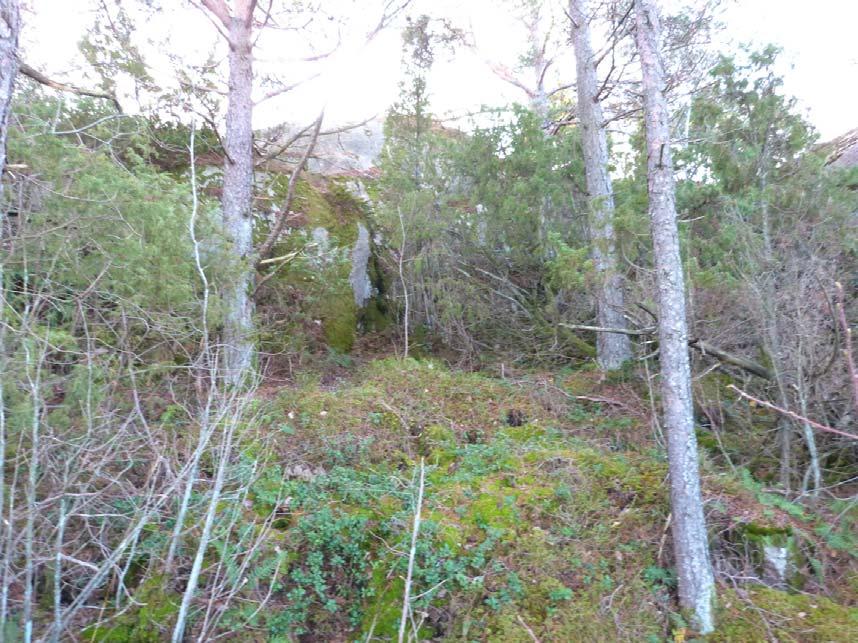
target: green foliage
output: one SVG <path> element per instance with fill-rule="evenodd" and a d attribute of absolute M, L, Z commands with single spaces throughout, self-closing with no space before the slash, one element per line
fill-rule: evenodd
<path fill-rule="evenodd" d="M 388 117 L 375 220 L 387 243 L 389 279 L 396 290 L 409 289 L 412 326 L 422 325 L 447 345 L 472 357 L 478 347 L 512 345 L 533 333 L 558 353 L 579 353 L 572 339 L 564 337 L 558 346 L 556 327 L 568 299 L 584 286 L 588 269 L 584 224 L 571 197 L 583 171 L 577 137 L 570 132 L 546 137 L 537 114 L 515 107 L 511 113 L 498 113 L 493 123 L 474 128 L 468 133 L 445 129 L 421 113 L 422 126 L 411 116 L 393 113 Z M 399 278 L 399 255 L 404 252 L 403 275 Z"/>
<path fill-rule="evenodd" d="M 17 106 L 19 127 L 10 129 L 8 148 L 9 162 L 27 167 L 25 172 L 39 179 L 21 183 L 18 203 L 36 206 L 17 213 L 23 234 L 12 255 L 6 259 L 6 271 L 31 280 L 35 288 L 51 288 L 61 303 L 92 286 L 108 312 L 120 301 L 155 314 L 162 311 L 180 314 L 196 309 L 198 281 L 188 231 L 191 203 L 190 187 L 145 163 L 130 146 L 125 148 L 125 164 L 117 164 L 112 148 L 102 145 L 94 149 L 75 142 L 74 138 L 55 135 L 49 126 L 58 109 L 47 101 Z M 220 265 L 223 257 L 218 257 L 213 209 L 204 203 L 198 236 L 207 240 L 207 265 Z M 60 111 L 60 124 L 88 117 L 85 106 L 80 112 L 66 107 Z M 115 133 L 107 131 L 99 134 L 109 137 Z M 126 132 L 125 137 L 140 136 Z M 87 132 L 98 138 L 99 132 Z"/>
<path fill-rule="evenodd" d="M 270 633 L 277 635 L 289 633 L 302 634 L 313 621 L 311 610 L 317 609 L 333 614 L 347 606 L 349 622 L 355 626 L 361 617 L 360 604 L 365 592 L 367 563 L 365 553 L 366 542 L 369 537 L 366 518 L 347 514 L 324 508 L 300 520 L 295 531 L 293 545 L 302 549 L 302 560 L 293 562 L 288 574 L 290 581 L 287 597 L 290 605 L 268 624 Z"/>

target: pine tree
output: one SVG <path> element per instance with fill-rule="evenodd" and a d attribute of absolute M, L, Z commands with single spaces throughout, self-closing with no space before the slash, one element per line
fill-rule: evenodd
<path fill-rule="evenodd" d="M 703 511 L 696 436 L 694 430 L 684 282 L 676 217 L 674 176 L 670 144 L 669 115 L 664 93 L 665 77 L 659 45 L 659 16 L 655 0 L 635 0 L 637 50 L 641 60 L 647 147 L 649 211 L 654 250 L 659 310 L 659 340 L 662 402 L 668 443 L 673 538 L 681 606 L 691 612 L 693 624 L 703 634 L 713 631 L 714 581 L 709 556 L 707 532 Z"/>
<path fill-rule="evenodd" d="M 596 72 L 595 57 L 591 43 L 587 0 L 569 0 L 569 11 L 572 23 L 572 38 L 576 58 L 578 103 L 577 108 L 581 131 L 589 209 L 589 223 L 592 259 L 598 279 L 596 296 L 599 327 L 623 330 L 627 327 L 623 312 L 624 298 L 622 278 L 618 270 L 616 243 L 614 228 L 614 201 L 612 184 L 608 168 L 608 149 Z M 597 338 L 597 360 L 600 366 L 607 370 L 617 369 L 632 357 L 629 336 L 618 332 L 600 332 Z"/>

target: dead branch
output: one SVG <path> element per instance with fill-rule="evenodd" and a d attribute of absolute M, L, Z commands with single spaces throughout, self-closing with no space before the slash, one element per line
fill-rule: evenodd
<path fill-rule="evenodd" d="M 837 308 L 839 321 L 845 335 L 844 340 L 845 347 L 844 352 L 852 386 L 853 402 L 856 410 L 858 410 L 858 375 L 852 349 L 852 332 L 847 320 L 845 312 L 845 299 L 842 285 L 837 281 L 835 285 L 837 293 Z"/>
<path fill-rule="evenodd" d="M 539 638 L 535 634 L 531 628 L 524 620 L 521 615 L 517 615 L 517 620 L 522 626 L 528 634 L 534 643 L 541 643 Z"/>
<path fill-rule="evenodd" d="M 650 335 L 654 333 L 656 328 L 630 329 L 613 328 L 561 323 L 559 323 L 560 326 L 575 330 L 582 330 L 596 332 L 622 334 L 630 336 L 639 336 Z"/>
<path fill-rule="evenodd" d="M 688 342 L 691 347 L 696 349 L 703 355 L 711 355 L 723 362 L 730 364 L 757 376 L 764 379 L 773 380 L 774 376 L 772 372 L 763 366 L 745 358 L 734 355 L 699 339 L 692 339 Z"/>
<path fill-rule="evenodd" d="M 732 384 L 727 386 L 742 397 L 754 403 L 774 411 L 799 422 L 805 423 L 819 430 L 839 435 L 854 440 L 858 440 L 858 435 L 853 434 L 816 422 L 787 409 L 782 408 L 771 403 L 754 397 Z"/>
<path fill-rule="evenodd" d="M 291 84 L 285 85 L 272 90 L 264 95 L 262 98 L 254 102 L 254 107 L 266 101 L 290 92 L 308 82 L 317 78 L 321 75 L 321 70 L 315 72 L 304 78 Z M 334 52 L 333 51 L 324 55 L 327 56 Z"/>
<path fill-rule="evenodd" d="M 256 264 L 257 270 L 261 265 L 261 261 L 267 259 L 284 228 L 289 218 L 289 214 L 293 200 L 298 177 L 308 159 L 315 147 L 324 116 L 323 110 L 316 120 L 312 137 L 303 154 L 293 171 L 289 181 L 287 193 L 279 218 L 266 239 L 260 247 Z"/>
<path fill-rule="evenodd" d="M 78 95 L 105 99 L 111 102 L 116 108 L 118 112 L 122 113 L 122 108 L 115 96 L 106 92 L 102 92 L 80 88 L 51 79 L 22 61 L 19 61 L 19 69 L 22 74 L 39 83 L 47 87 L 66 93 L 73 93 Z"/>
<path fill-rule="evenodd" d="M 763 366 L 751 360 L 730 353 L 698 338 L 688 340 L 689 347 L 694 348 L 704 355 L 710 355 L 723 362 L 737 367 L 763 379 L 770 380 L 774 379 L 773 373 Z M 631 336 L 652 336 L 655 332 L 655 327 L 649 327 L 638 329 L 625 329 L 561 323 L 559 325 L 570 329 L 595 332 L 616 333 Z"/>
<path fill-rule="evenodd" d="M 259 159 L 254 166 L 259 167 L 272 160 L 289 149 L 294 144 L 300 139 L 309 134 L 312 135 L 311 130 L 315 127 L 315 122 L 297 131 L 292 135 L 282 144 L 277 147 L 274 151 L 261 154 Z M 378 116 L 378 113 L 373 115 L 359 122 L 349 123 L 345 125 L 331 129 L 321 130 L 318 135 L 319 138 L 335 135 L 356 129 L 367 124 Z"/>

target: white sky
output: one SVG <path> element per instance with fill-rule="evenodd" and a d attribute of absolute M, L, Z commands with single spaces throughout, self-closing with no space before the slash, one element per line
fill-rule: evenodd
<path fill-rule="evenodd" d="M 722 37 L 724 48 L 741 42 L 772 43 L 782 46 L 786 92 L 799 97 L 800 104 L 825 140 L 858 126 L 858 43 L 854 38 L 858 21 L 858 0 L 727 0 L 725 19 L 727 28 Z M 381 113 L 396 99 L 400 77 L 400 36 L 395 29 L 380 34 L 368 47 L 358 43 L 359 37 L 345 43 L 339 54 L 322 65 L 322 76 L 305 87 L 282 98 L 262 104 L 255 115 L 256 126 L 270 126 L 284 121 L 301 122 L 311 120 L 326 101 L 328 122 L 350 122 Z M 439 61 L 430 80 L 434 111 L 439 114 L 461 114 L 478 108 L 481 104 L 500 105 L 525 98 L 519 91 L 497 79 L 481 59 L 511 62 L 525 47 L 524 36 L 499 0 L 416 0 L 412 15 L 422 11 L 449 16 L 457 26 L 472 29 L 481 53 L 459 52 L 452 61 Z M 56 77 L 78 80 L 82 64 L 76 46 L 92 18 L 92 0 L 30 0 L 31 9 L 25 15 L 24 54 L 29 63 Z M 216 41 L 213 27 L 195 11 L 177 9 L 169 23 L 140 25 L 141 40 L 169 38 L 168 47 L 179 53 L 200 56 Z M 324 5 L 354 12 L 355 33 L 363 33 L 374 18 L 374 0 L 328 0 Z M 261 50 L 259 68 L 290 71 L 300 79 L 302 73 L 285 61 L 288 55 L 277 43 L 294 37 L 285 33 Z M 571 48 L 558 60 L 557 71 L 571 73 L 573 62 Z"/>

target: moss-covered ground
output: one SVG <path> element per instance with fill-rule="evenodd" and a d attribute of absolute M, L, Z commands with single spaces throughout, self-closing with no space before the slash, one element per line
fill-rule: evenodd
<path fill-rule="evenodd" d="M 381 359 L 353 367 L 348 377 L 333 384 L 310 381 L 267 393 L 264 418 L 277 453 L 255 481 L 246 511 L 272 520 L 273 529 L 257 553 L 256 572 L 244 588 L 247 603 L 237 602 L 222 619 L 232 640 L 395 641 L 400 622 L 420 463 L 425 467 L 425 486 L 411 591 L 413 610 L 408 629 L 426 641 L 682 641 L 694 638 L 678 610 L 668 522 L 667 468 L 657 433 L 652 432 L 643 396 L 630 378 L 603 379 L 588 371 L 505 379 L 450 370 L 433 361 Z M 721 472 L 703 455 L 704 487 L 720 589 L 719 628 L 712 641 L 858 641 L 858 618 L 854 539 L 821 505 L 812 510 L 770 495 L 747 474 Z M 754 540 L 741 534 L 790 536 L 797 552 L 796 571 L 805 583 L 776 588 L 748 580 L 755 572 Z"/>

